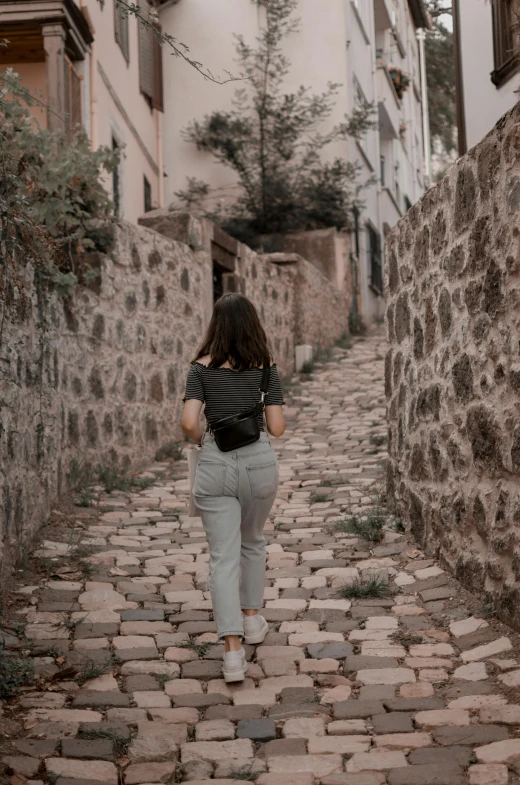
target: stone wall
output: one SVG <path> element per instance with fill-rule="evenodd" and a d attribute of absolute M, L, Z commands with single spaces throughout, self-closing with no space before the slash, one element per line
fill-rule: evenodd
<path fill-rule="evenodd" d="M 180 422 L 186 372 L 210 318 L 213 299 L 213 264 L 216 257 L 229 271 L 222 276 L 225 290 L 243 291 L 256 304 L 271 340 L 273 352 L 282 375 L 294 370 L 294 341 L 330 345 L 348 326 L 348 311 L 325 306 L 343 298 L 313 265 L 298 257 L 287 264 L 275 264 L 235 241 L 205 221 L 199 222 L 188 215 L 155 211 L 143 219 L 151 228 L 121 222 L 108 255 L 88 254 L 82 259 L 84 284 L 78 286 L 70 302 L 52 293 L 42 313 L 33 284 L 33 272 L 29 264 L 20 270 L 33 305 L 5 322 L 0 382 L 0 561 L 10 562 L 10 555 L 42 524 L 55 500 L 69 487 L 67 477 L 73 464 L 106 464 L 131 469 L 146 463 L 163 443 L 182 438 Z M 48 324 L 41 355 L 39 322 L 43 314 Z"/>
<path fill-rule="evenodd" d="M 486 592 L 503 618 L 520 625 L 520 104 L 477 146 L 450 168 L 444 180 L 434 186 L 389 234 L 385 283 L 389 348 L 386 358 L 385 383 L 388 402 L 389 436 L 388 491 L 408 527 L 430 554 L 438 554 L 468 588 Z"/>
<path fill-rule="evenodd" d="M 2 539 L 5 545 L 20 543 L 44 521 L 51 503 L 67 486 L 67 475 L 73 460 L 130 467 L 152 457 L 160 445 L 179 436 L 179 422 L 186 367 L 200 339 L 203 325 L 203 301 L 201 297 L 208 273 L 207 267 L 188 246 L 168 240 L 155 233 L 124 222 L 117 231 L 113 251 L 108 255 L 90 255 L 86 261 L 100 273 L 90 286 L 79 286 L 71 304 L 66 304 L 58 295 L 50 295 L 46 309 L 49 327 L 45 340 L 43 379 L 39 384 L 40 353 L 37 306 L 20 321 L 8 322 L 4 346 L 11 347 L 10 362 L 0 382 L 1 413 L 0 448 L 2 507 L 0 514 Z M 31 287 L 31 270 L 26 268 L 27 286 Z"/>

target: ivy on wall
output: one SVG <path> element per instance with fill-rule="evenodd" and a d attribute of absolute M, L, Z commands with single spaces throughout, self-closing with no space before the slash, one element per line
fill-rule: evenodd
<path fill-rule="evenodd" d="M 91 250 L 105 250 L 102 246 L 107 239 L 101 228 L 114 220 L 111 201 L 103 183 L 103 177 L 111 173 L 118 162 L 118 154 L 104 146 L 93 152 L 85 132 L 79 128 L 69 142 L 63 133 L 50 132 L 40 127 L 28 108 L 40 101 L 21 85 L 17 75 L 11 68 L 0 74 L 0 381 L 12 383 L 11 365 L 16 355 L 16 347 L 9 345 L 6 337 L 8 321 L 24 321 L 33 307 L 32 293 L 36 292 L 36 308 L 39 350 L 38 368 L 39 396 L 39 410 L 35 413 L 38 455 L 43 455 L 43 443 L 45 428 L 44 405 L 44 362 L 49 353 L 47 306 L 49 292 L 55 291 L 68 301 L 78 280 L 77 271 L 80 253 Z M 0 439 L 4 437 L 1 415 L 7 403 L 0 397 Z"/>

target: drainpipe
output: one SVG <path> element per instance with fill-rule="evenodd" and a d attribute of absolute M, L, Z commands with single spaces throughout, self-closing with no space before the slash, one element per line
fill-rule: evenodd
<path fill-rule="evenodd" d="M 90 121 L 91 143 L 91 148 L 95 151 L 98 147 L 99 143 L 98 132 L 98 115 L 97 92 L 97 68 L 96 43 L 94 39 L 91 45 L 90 60 Z"/>
<path fill-rule="evenodd" d="M 155 111 L 156 117 L 156 139 L 157 159 L 157 163 L 159 171 L 158 178 L 158 203 L 159 207 L 164 207 L 164 186 L 163 163 L 163 139 L 162 116 L 162 112 L 156 109 Z"/>
<path fill-rule="evenodd" d="M 350 314 L 350 319 L 349 319 L 351 327 L 358 324 L 359 319 L 358 304 L 359 274 L 358 268 L 360 247 L 359 249 L 359 212 L 357 206 L 353 207 L 354 224 L 355 254 L 350 251 L 350 256 L 352 279 L 352 296 Z"/>
<path fill-rule="evenodd" d="M 98 146 L 98 117 L 97 94 L 97 63 L 95 31 L 87 5 L 86 0 L 81 0 L 80 6 L 88 24 L 90 32 L 93 36 L 93 40 L 90 46 L 89 61 L 89 94 L 90 116 L 90 141 L 92 150 L 96 150 Z"/>
<path fill-rule="evenodd" d="M 422 118 L 423 122 L 424 168 L 425 179 L 427 187 L 430 187 L 432 183 L 431 170 L 431 147 L 429 118 L 428 99 L 426 73 L 425 44 L 425 38 L 426 36 L 424 28 L 420 28 L 416 31 L 416 35 L 419 45 L 419 53 L 421 77 Z"/>
<path fill-rule="evenodd" d="M 466 119 L 465 118 L 464 93 L 462 56 L 461 43 L 460 10 L 460 4 L 459 0 L 454 0 L 453 5 L 453 22 L 454 44 L 455 66 L 456 96 L 457 130 L 458 128 L 458 148 L 459 156 L 464 155 L 467 151 Z"/>

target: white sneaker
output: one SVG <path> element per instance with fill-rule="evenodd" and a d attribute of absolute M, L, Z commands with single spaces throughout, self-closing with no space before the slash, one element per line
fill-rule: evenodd
<path fill-rule="evenodd" d="M 245 652 L 243 648 L 241 648 L 237 651 L 225 652 L 223 663 L 223 674 L 225 682 L 236 682 L 244 680 L 247 667 Z"/>
<path fill-rule="evenodd" d="M 258 644 L 263 642 L 269 630 L 269 626 L 264 617 L 259 614 L 254 615 L 243 615 L 243 621 L 245 640 L 246 644 Z"/>

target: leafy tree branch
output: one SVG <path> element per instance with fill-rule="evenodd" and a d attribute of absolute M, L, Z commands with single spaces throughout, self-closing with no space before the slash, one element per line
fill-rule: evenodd
<path fill-rule="evenodd" d="M 169 33 L 163 32 L 159 26 L 159 18 L 155 9 L 150 6 L 150 14 L 144 13 L 139 3 L 127 2 L 124 0 L 115 0 L 117 8 L 124 17 L 133 16 L 137 19 L 142 26 L 152 30 L 160 44 L 169 47 L 171 55 L 180 58 L 193 68 L 206 79 L 217 84 L 224 84 L 230 81 L 240 81 L 243 77 L 235 77 L 228 71 L 224 71 L 226 78 L 216 76 L 200 62 L 196 60 L 191 56 L 189 47 L 185 44 L 179 41 Z"/>
<path fill-rule="evenodd" d="M 184 132 L 184 138 L 234 172 L 238 183 L 238 192 L 234 202 L 208 214 L 228 231 L 248 243 L 255 244 L 262 235 L 333 226 L 347 227 L 352 206 L 360 201 L 359 165 L 342 157 L 325 155 L 333 143 L 354 139 L 361 140 L 369 129 L 375 126 L 373 105 L 361 106 L 349 116 L 327 129 L 341 85 L 330 83 L 322 93 L 314 93 L 307 87 L 301 86 L 293 92 L 284 91 L 284 82 L 291 65 L 282 48 L 286 38 L 298 30 L 299 22 L 294 16 L 298 0 L 252 0 L 265 11 L 265 20 L 254 45 L 250 44 L 240 35 L 235 36 L 236 59 L 246 84 L 236 90 L 232 107 L 229 111 L 217 111 L 191 123 Z M 201 208 L 212 194 L 208 184 L 190 178 L 187 189 L 174 194 L 191 208 L 198 204 Z"/>

